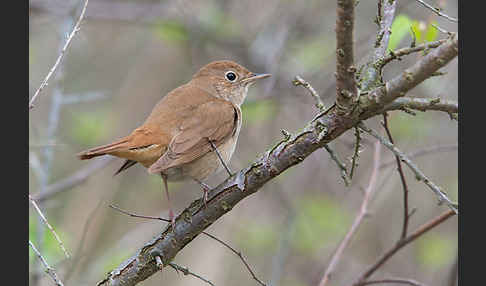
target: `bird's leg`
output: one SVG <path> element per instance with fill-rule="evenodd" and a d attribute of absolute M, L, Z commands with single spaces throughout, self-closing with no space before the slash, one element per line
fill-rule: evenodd
<path fill-rule="evenodd" d="M 206 206 L 208 199 L 208 191 L 211 190 L 211 187 L 199 180 L 194 178 L 195 181 L 200 185 L 203 192 L 204 192 L 203 197 L 203 201 L 205 206 Z"/>
<path fill-rule="evenodd" d="M 161 175 L 164 185 L 168 202 L 169 210 L 169 220 L 171 221 L 172 229 L 174 229 L 175 225 L 175 217 L 172 209 L 172 205 L 170 201 L 168 186 L 167 181 L 167 175 L 161 173 Z"/>
<path fill-rule="evenodd" d="M 226 163 L 224 161 L 220 153 L 215 145 L 212 141 L 208 139 L 209 142 L 211 146 L 216 153 L 219 159 L 226 170 L 229 176 L 231 177 L 233 175 Z"/>

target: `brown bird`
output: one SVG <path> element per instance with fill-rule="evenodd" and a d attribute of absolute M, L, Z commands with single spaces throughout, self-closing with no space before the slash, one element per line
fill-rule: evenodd
<path fill-rule="evenodd" d="M 235 149 L 242 122 L 242 113 L 240 107 L 247 95 L 248 89 L 257 79 L 269 77 L 271 74 L 256 74 L 249 71 L 241 65 L 231 61 L 215 61 L 201 68 L 192 78 L 189 82 L 171 91 L 156 104 L 149 116 L 141 126 L 137 128 L 129 135 L 109 144 L 87 150 L 78 154 L 79 158 L 83 160 L 104 155 L 110 155 L 126 159 L 115 175 L 138 163 L 147 168 L 149 173 L 161 175 L 164 184 L 169 206 L 169 218 L 174 226 L 175 219 L 170 202 L 167 181 L 176 181 L 191 178 L 200 184 L 204 193 L 204 202 L 206 202 L 209 188 L 203 181 L 211 175 L 225 168 L 230 176 L 231 173 L 227 165 Z"/>

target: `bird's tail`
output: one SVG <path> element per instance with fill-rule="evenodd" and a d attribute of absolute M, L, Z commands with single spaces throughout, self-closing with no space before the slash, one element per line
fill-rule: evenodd
<path fill-rule="evenodd" d="M 89 149 L 90 150 L 83 151 L 77 154 L 78 158 L 82 160 L 90 159 L 94 157 L 100 156 L 112 153 L 113 152 L 122 150 L 127 148 L 127 144 L 128 140 L 127 138 L 123 138 L 115 142 L 105 145 Z"/>

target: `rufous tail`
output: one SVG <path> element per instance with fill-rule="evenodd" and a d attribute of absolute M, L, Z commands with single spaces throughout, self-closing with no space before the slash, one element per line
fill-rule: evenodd
<path fill-rule="evenodd" d="M 115 142 L 105 145 L 97 147 L 78 153 L 77 156 L 82 160 L 90 159 L 94 157 L 105 155 L 110 153 L 116 151 L 123 149 L 127 147 L 126 144 L 128 142 L 127 138 L 123 138 Z"/>

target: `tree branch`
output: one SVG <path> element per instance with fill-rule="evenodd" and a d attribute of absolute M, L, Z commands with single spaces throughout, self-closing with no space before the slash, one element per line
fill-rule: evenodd
<path fill-rule="evenodd" d="M 358 92 L 354 76 L 356 69 L 354 65 L 354 51 L 353 47 L 354 43 L 354 11 L 355 1 L 351 0 L 337 0 L 337 10 L 336 29 L 335 27 L 337 41 L 336 56 L 336 90 L 337 94 L 336 103 L 337 109 L 339 113 L 346 113 L 353 101 L 353 98 L 357 98 Z"/>
<path fill-rule="evenodd" d="M 43 88 L 47 86 L 50 78 L 53 75 L 63 58 L 67 49 L 75 35 L 80 29 L 80 25 L 82 21 L 88 4 L 88 0 L 86 0 L 83 7 L 80 15 L 72 31 L 68 36 L 66 42 L 63 47 L 55 63 L 41 84 L 34 94 L 29 103 L 29 110 L 31 110 L 34 106 L 34 102 L 39 95 Z"/>
<path fill-rule="evenodd" d="M 377 19 L 379 22 L 379 29 L 375 43 L 372 57 L 364 72 L 361 76 L 360 89 L 366 91 L 377 86 L 381 81 L 381 74 L 382 66 L 375 63 L 379 62 L 384 57 L 387 49 L 391 33 L 391 25 L 392 25 L 395 13 L 397 1 L 378 0 L 378 12 Z"/>
<path fill-rule="evenodd" d="M 325 272 L 318 286 L 325 286 L 338 263 L 344 250 L 361 223 L 363 219 L 367 213 L 367 207 L 371 197 L 372 193 L 375 189 L 376 182 L 379 171 L 380 159 L 380 148 L 381 144 L 377 141 L 375 144 L 375 148 L 373 164 L 373 169 L 367 189 L 365 191 L 364 197 L 361 205 L 360 210 L 355 219 L 351 227 L 346 235 L 339 245 L 336 251 L 332 257 L 328 267 Z"/>
<path fill-rule="evenodd" d="M 440 203 L 445 202 L 451 210 L 453 210 L 457 215 L 458 211 L 458 207 L 457 204 L 452 202 L 443 191 L 422 172 L 404 153 L 397 148 L 389 141 L 385 138 L 380 135 L 375 131 L 371 129 L 366 126 L 361 122 L 359 125 L 359 127 L 371 135 L 376 138 L 385 146 L 397 156 L 399 157 L 400 161 L 404 162 L 414 173 L 418 181 L 423 181 L 434 193 L 437 197 Z"/>
<path fill-rule="evenodd" d="M 389 63 L 393 60 L 396 59 L 401 60 L 401 58 L 400 57 L 421 51 L 428 50 L 426 49 L 436 48 L 446 41 L 445 39 L 441 39 L 433 42 L 427 42 L 413 47 L 409 47 L 403 48 L 393 51 L 390 50 L 388 55 L 386 57 L 379 59 L 376 63 L 381 67 L 382 67 Z"/>
<path fill-rule="evenodd" d="M 405 238 L 400 240 L 389 250 L 380 257 L 377 262 L 372 265 L 358 278 L 356 282 L 351 285 L 356 286 L 366 285 L 364 281 L 368 278 L 380 267 L 399 250 L 425 233 L 449 218 L 455 214 L 455 211 L 449 210 L 421 226 L 414 232 Z"/>
<path fill-rule="evenodd" d="M 422 0 L 415 0 L 424 6 L 425 7 L 429 9 L 433 12 L 440 16 L 445 18 L 453 22 L 456 22 L 457 24 L 458 20 L 457 19 L 449 16 L 443 13 L 442 13 L 440 8 L 436 8 L 428 4 Z"/>
<path fill-rule="evenodd" d="M 85 182 L 90 176 L 94 174 L 98 171 L 106 166 L 116 158 L 113 157 L 104 157 L 99 159 L 87 166 L 77 171 L 71 175 L 47 186 L 43 192 L 39 192 L 31 196 L 37 201 L 42 202 L 49 199 L 62 192 L 73 189 L 76 186 Z"/>
<path fill-rule="evenodd" d="M 415 286 L 425 286 L 425 285 L 416 281 L 411 279 L 395 278 L 388 278 L 390 279 L 385 279 L 369 281 L 362 283 L 361 285 L 383 284 L 393 283 L 396 284 L 403 284 Z"/>
<path fill-rule="evenodd" d="M 367 107 L 367 112 L 373 112 L 377 109 L 382 108 L 396 99 L 404 96 L 410 90 L 415 87 L 453 59 L 458 55 L 458 34 L 453 34 L 448 40 L 425 56 L 411 67 L 407 69 L 398 76 L 394 78 L 381 87 L 379 87 L 370 92 L 365 96 L 360 96 L 360 105 Z"/>
<path fill-rule="evenodd" d="M 36 210 L 43 223 L 45 224 L 54 236 L 58 243 L 60 247 L 63 251 L 67 259 L 68 258 L 71 257 L 65 248 L 64 245 L 62 241 L 49 223 L 40 209 L 36 202 L 32 197 L 33 196 L 29 195 L 29 199 Z"/>
<path fill-rule="evenodd" d="M 396 110 L 412 109 L 422 111 L 424 112 L 428 110 L 442 111 L 447 113 L 451 115 L 458 112 L 458 104 L 456 101 L 446 100 L 439 98 L 411 98 L 406 97 L 402 98 L 398 98 L 389 104 L 384 107 L 383 112 L 387 111 Z"/>
<path fill-rule="evenodd" d="M 403 191 L 403 196 L 404 212 L 403 217 L 402 232 L 400 238 L 402 239 L 406 238 L 408 226 L 410 214 L 408 204 L 408 194 L 409 192 L 407 183 L 403 171 L 401 162 L 399 156 L 395 155 L 396 162 L 402 185 Z M 383 125 L 389 140 L 393 144 L 395 144 L 388 126 L 387 114 L 386 112 L 382 114 L 384 119 L 383 121 Z"/>
<path fill-rule="evenodd" d="M 49 266 L 47 262 L 41 254 L 37 249 L 33 243 L 29 240 L 29 244 L 32 249 L 35 253 L 46 269 L 46 273 L 52 278 L 56 285 L 60 286 L 64 286 L 64 285 L 60 279 L 58 278 L 56 273 L 54 269 Z"/>

